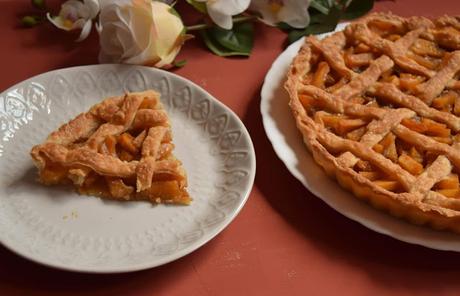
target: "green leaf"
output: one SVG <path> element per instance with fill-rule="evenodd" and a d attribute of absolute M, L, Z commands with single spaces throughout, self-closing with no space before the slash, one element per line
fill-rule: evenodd
<path fill-rule="evenodd" d="M 232 30 L 226 30 L 216 26 L 210 29 L 211 33 L 215 39 L 223 46 L 231 50 L 245 52 L 251 53 L 250 52 L 253 46 L 254 32 L 252 23 L 246 22 L 248 23 L 244 23 L 234 24 L 234 25 Z"/>
<path fill-rule="evenodd" d="M 177 11 L 176 9 L 171 6 L 169 9 L 169 12 L 174 15 L 178 17 L 178 18 L 182 20 L 180 15 Z"/>
<path fill-rule="evenodd" d="M 329 6 L 327 2 L 328 1 L 320 0 L 314 0 L 316 1 L 311 1 L 310 6 L 310 7 L 315 9 L 323 14 L 326 14 L 326 16 L 329 12 Z"/>
<path fill-rule="evenodd" d="M 195 9 L 204 14 L 208 13 L 207 12 L 206 2 L 197 2 L 193 0 L 186 0 L 186 2 L 193 6 Z"/>
<path fill-rule="evenodd" d="M 302 30 L 294 30 L 290 31 L 288 35 L 288 39 L 289 43 L 292 43 L 306 35 L 316 34 L 320 34 L 328 32 L 335 30 L 338 23 L 342 14 L 340 10 L 337 7 L 333 6 L 330 10 L 328 15 L 317 14 L 314 19 L 312 18 L 309 26 Z"/>
<path fill-rule="evenodd" d="M 348 20 L 353 19 L 360 17 L 364 15 L 372 9 L 374 4 L 374 0 L 352 0 L 348 6 L 347 6 L 343 15 L 343 18 Z"/>
<path fill-rule="evenodd" d="M 277 25 L 278 28 L 282 30 L 290 30 L 294 28 L 292 27 L 288 24 L 284 22 L 279 22 Z"/>
<path fill-rule="evenodd" d="M 187 61 L 188 60 L 183 59 L 185 60 L 182 60 L 173 62 L 173 66 L 178 67 L 176 68 L 180 68 L 186 65 Z"/>
<path fill-rule="evenodd" d="M 221 46 L 215 41 L 214 41 L 210 35 L 206 30 L 201 30 L 200 33 L 202 37 L 204 42 L 208 48 L 209 49 L 215 54 L 219 56 L 228 56 L 237 55 L 239 54 L 234 54 L 230 51 Z"/>
<path fill-rule="evenodd" d="M 209 29 L 200 31 L 207 47 L 215 54 L 221 56 L 249 56 L 253 47 L 254 33 L 253 23 L 242 23 L 234 24 L 232 30 L 226 30 L 219 27 L 213 27 Z"/>
<path fill-rule="evenodd" d="M 316 11 L 311 11 L 310 14 L 310 24 L 314 23 L 318 23 L 324 20 L 325 15 Z"/>
<path fill-rule="evenodd" d="M 299 39 L 306 35 L 306 34 L 305 30 L 293 30 L 288 33 L 288 43 L 291 44 L 298 40 Z"/>

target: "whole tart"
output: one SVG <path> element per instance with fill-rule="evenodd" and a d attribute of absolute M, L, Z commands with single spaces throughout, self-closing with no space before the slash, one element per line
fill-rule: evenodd
<path fill-rule="evenodd" d="M 152 90 L 142 92 L 125 94 L 120 96 L 108 98 L 90 108 L 88 112 L 79 115 L 50 134 L 45 142 L 32 148 L 31 155 L 34 162 L 39 171 L 39 181 L 45 185 L 64 184 L 72 184 L 79 194 L 93 195 L 103 198 L 125 201 L 130 200 L 145 200 L 155 203 L 189 204 L 191 199 L 187 191 L 187 177 L 181 162 L 173 154 L 174 147 L 169 119 L 167 114 L 161 103 L 159 94 Z"/>
<path fill-rule="evenodd" d="M 302 134 L 304 142 L 316 161 L 328 175 L 338 180 L 339 184 L 361 199 L 378 208 L 416 224 L 426 224 L 436 229 L 447 229 L 460 233 L 460 107 L 460 18 L 447 16 L 432 20 L 422 17 L 403 18 L 389 13 L 374 13 L 348 25 L 345 29 L 321 40 L 313 36 L 308 37 L 291 65 L 285 86 L 290 96 L 290 105 L 297 127 Z"/>

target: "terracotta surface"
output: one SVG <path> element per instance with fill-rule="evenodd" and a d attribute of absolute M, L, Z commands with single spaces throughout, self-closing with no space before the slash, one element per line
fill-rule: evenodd
<path fill-rule="evenodd" d="M 232 109 L 241 117 L 252 135 L 257 155 L 258 172 L 249 201 L 234 222 L 213 240 L 195 252 L 170 264 L 141 272 L 117 275 L 90 275 L 64 272 L 40 266 L 23 259 L 0 247 L 0 295 L 222 295 L 454 295 L 460 294 L 460 254 L 436 251 L 403 243 L 373 232 L 338 214 L 306 190 L 287 170 L 275 154 L 264 132 L 259 111 L 260 89 L 265 75 L 272 62 L 285 46 L 285 35 L 276 29 L 259 26 L 253 55 L 247 59 L 224 59 L 210 54 L 198 39 L 188 42 L 178 58 L 188 59 L 188 65 L 174 72 L 199 84 Z M 2 40 L 0 48 L 0 64 L 3 70 L 0 75 L 0 90 L 33 75 L 64 67 L 97 63 L 97 38 L 94 34 L 81 44 L 73 43 L 74 38 L 47 25 L 32 29 L 17 28 L 17 17 L 30 11 L 30 1 L 0 0 L 0 36 Z M 445 14 L 460 14 L 459 0 L 422 1 L 418 0 L 397 0 L 376 3 L 375 11 L 389 10 L 405 16 L 418 15 L 433 17 Z"/>

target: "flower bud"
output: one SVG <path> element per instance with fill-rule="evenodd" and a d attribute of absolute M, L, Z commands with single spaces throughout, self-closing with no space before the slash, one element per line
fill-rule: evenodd
<path fill-rule="evenodd" d="M 40 23 L 41 19 L 37 16 L 24 16 L 21 20 L 21 24 L 24 26 L 28 27 L 32 27 L 38 25 Z"/>
<path fill-rule="evenodd" d="M 44 9 L 46 7 L 45 0 L 32 0 L 32 5 L 36 8 L 40 9 Z"/>

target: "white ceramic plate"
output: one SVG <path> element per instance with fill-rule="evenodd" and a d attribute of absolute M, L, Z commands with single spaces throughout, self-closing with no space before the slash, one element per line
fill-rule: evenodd
<path fill-rule="evenodd" d="M 290 172 L 310 191 L 340 213 L 347 217 L 360 223 L 370 229 L 405 242 L 416 244 L 435 249 L 442 250 L 460 251 L 460 236 L 451 233 L 435 231 L 424 227 L 415 226 L 377 210 L 355 198 L 352 194 L 342 189 L 335 181 L 331 180 L 315 162 L 303 144 L 301 134 L 297 130 L 294 120 L 288 105 L 289 98 L 283 86 L 288 68 L 304 40 L 300 40 L 287 48 L 275 61 L 266 76 L 261 93 L 261 111 L 265 130 L 278 156 L 284 163 Z M 344 24 L 338 26 L 337 30 L 343 29 Z"/>
<path fill-rule="evenodd" d="M 96 65 L 57 70 L 37 76 L 20 83 L 2 93 L 0 99 L 0 241 L 4 246 L 29 259 L 50 266 L 68 270 L 88 272 L 124 272 L 154 267 L 174 260 L 191 252 L 206 243 L 226 227 L 238 213 L 247 199 L 253 184 L 255 172 L 255 155 L 251 139 L 245 127 L 233 112 L 201 88 L 187 80 L 171 73 L 146 67 L 115 65 Z M 139 91 L 151 88 L 161 91 L 161 98 L 171 117 L 174 141 L 176 145 L 175 154 L 182 160 L 189 177 L 189 191 L 194 200 L 190 206 L 153 205 L 147 202 L 126 202 L 106 201 L 93 197 L 76 195 L 70 188 L 41 186 L 36 180 L 37 173 L 28 154 L 32 146 L 43 141 L 51 131 L 107 96 L 120 94 L 126 91 Z"/>

